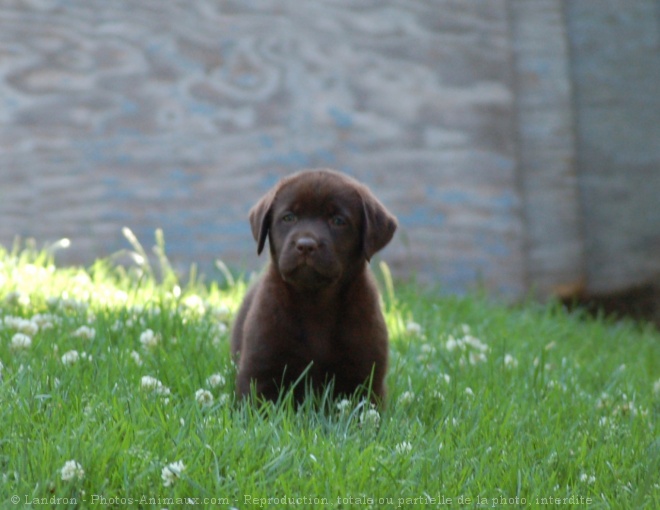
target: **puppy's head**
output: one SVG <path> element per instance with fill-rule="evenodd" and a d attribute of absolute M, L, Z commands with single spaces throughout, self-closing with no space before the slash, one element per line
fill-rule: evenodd
<path fill-rule="evenodd" d="M 286 282 L 300 289 L 312 290 L 319 289 L 339 281 L 361 266 L 390 241 L 397 227 L 396 220 L 364 185 L 345 175 L 329 170 L 317 170 L 298 173 L 281 181 L 262 198 L 251 210 L 249 215 L 253 235 L 258 245 L 258 254 L 262 252 L 268 237 L 273 262 Z"/>

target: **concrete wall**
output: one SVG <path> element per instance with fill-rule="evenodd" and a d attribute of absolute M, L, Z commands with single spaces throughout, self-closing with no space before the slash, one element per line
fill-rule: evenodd
<path fill-rule="evenodd" d="M 45 242 L 68 236 L 74 244 L 61 260 L 83 264 L 127 246 L 120 229 L 127 225 L 149 246 L 156 228 L 163 227 L 170 257 L 179 268 L 197 261 L 209 272 L 216 257 L 235 267 L 260 267 L 246 219 L 249 206 L 281 176 L 306 167 L 334 167 L 364 180 L 400 219 L 401 230 L 383 255 L 398 275 L 418 274 L 422 279 L 458 292 L 483 284 L 495 294 L 515 298 L 533 288 L 544 294 L 621 288 L 660 273 L 659 208 L 655 205 L 660 183 L 658 1 L 523 0 L 253 1 L 186 1 L 18 0 L 0 5 L 0 244 L 10 244 L 16 234 Z"/>

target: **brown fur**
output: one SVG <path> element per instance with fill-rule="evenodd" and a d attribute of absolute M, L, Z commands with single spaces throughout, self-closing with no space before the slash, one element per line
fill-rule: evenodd
<path fill-rule="evenodd" d="M 276 401 L 282 389 L 288 389 L 305 373 L 307 383 L 318 393 L 332 380 L 335 395 L 350 395 L 370 381 L 373 399 L 382 402 L 386 395 L 385 379 L 388 355 L 388 334 L 380 307 L 378 292 L 368 264 L 371 257 L 391 240 L 397 225 L 396 220 L 364 185 L 342 174 L 327 169 L 298 173 L 281 181 L 252 208 L 249 218 L 259 255 L 269 239 L 271 261 L 263 276 L 248 292 L 237 315 L 232 334 L 232 355 L 238 360 L 237 391 L 240 396 L 249 395 L 253 384 L 258 396 Z M 305 394 L 305 383 L 300 383 L 293 389 L 296 401 L 301 401 Z"/>

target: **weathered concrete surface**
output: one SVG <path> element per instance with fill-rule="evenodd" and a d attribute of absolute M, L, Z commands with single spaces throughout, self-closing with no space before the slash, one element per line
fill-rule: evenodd
<path fill-rule="evenodd" d="M 179 268 L 198 261 L 207 271 L 216 257 L 235 267 L 260 267 L 245 216 L 251 204 L 281 176 L 306 167 L 334 167 L 364 180 L 400 219 L 401 229 L 383 255 L 399 275 L 415 274 L 452 292 L 483 284 L 495 294 L 515 298 L 534 287 L 544 294 L 602 285 L 602 277 L 621 287 L 658 269 L 657 211 L 647 210 L 657 192 L 658 108 L 644 110 L 643 104 L 657 105 L 657 26 L 652 26 L 649 9 L 658 2 L 581 2 L 507 0 L 359 1 L 197 1 L 7 0 L 0 7 L 0 243 L 10 244 L 16 234 L 45 242 L 68 236 L 74 244 L 62 260 L 84 263 L 127 246 L 120 229 L 127 225 L 149 246 L 156 228 L 163 227 L 170 257 Z M 607 23 L 628 36 L 619 61 L 602 52 L 602 73 L 591 64 L 591 55 L 601 55 L 600 41 L 608 38 Z M 614 200 L 629 220 L 605 206 L 623 188 L 628 198 Z M 642 99 L 623 98 L 627 79 Z M 612 99 L 591 102 L 591 86 Z M 624 267 L 616 267 L 616 257 L 631 254 Z M 634 62 L 640 46 L 646 48 L 641 65 Z M 604 3 L 615 20 L 601 19 Z M 633 20 L 648 17 L 635 33 Z M 599 154 L 608 161 L 602 175 Z M 622 78 L 609 77 L 623 66 Z"/>
<path fill-rule="evenodd" d="M 660 5 L 657 0 L 572 0 L 567 2 L 577 123 L 578 162 L 585 242 L 588 258 L 586 277 L 590 291 L 604 293 L 646 283 L 654 276 L 660 287 Z"/>
<path fill-rule="evenodd" d="M 562 3 L 554 0 L 511 0 L 510 5 L 516 79 L 517 117 L 521 192 L 524 199 L 527 258 L 527 286 L 543 295 L 551 294 L 570 295 L 584 288 L 585 255 L 581 224 L 580 198 L 578 191 L 578 170 L 575 164 L 575 126 L 567 33 Z"/>

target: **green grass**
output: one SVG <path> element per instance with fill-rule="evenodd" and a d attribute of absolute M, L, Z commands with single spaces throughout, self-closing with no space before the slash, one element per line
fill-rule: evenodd
<path fill-rule="evenodd" d="M 318 508 L 444 508 L 660 508 L 660 438 L 656 429 L 660 404 L 660 335 L 649 327 L 590 319 L 554 306 L 526 305 L 510 309 L 477 297 L 439 297 L 409 285 L 393 286 L 386 271 L 377 271 L 384 281 L 384 305 L 391 336 L 391 365 L 388 376 L 389 398 L 387 410 L 376 412 L 360 401 L 345 403 L 342 411 L 330 402 L 324 410 L 311 405 L 256 408 L 233 399 L 235 370 L 229 360 L 228 327 L 247 285 L 242 280 L 223 287 L 203 284 L 192 275 L 191 283 L 180 288 L 165 259 L 161 239 L 161 276 L 134 253 L 142 265 L 129 269 L 102 261 L 88 269 L 54 268 L 48 252 L 26 249 L 0 252 L 0 508 Z M 179 461 L 186 467 L 166 485 L 167 465 Z M 156 378 L 162 386 L 149 385 L 144 376 Z M 219 373 L 214 385 L 207 379 Z"/>

